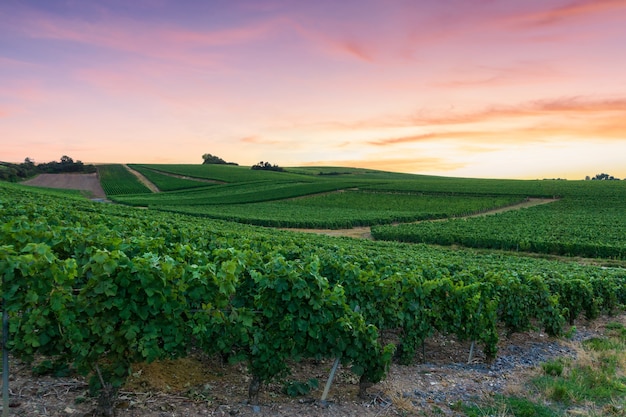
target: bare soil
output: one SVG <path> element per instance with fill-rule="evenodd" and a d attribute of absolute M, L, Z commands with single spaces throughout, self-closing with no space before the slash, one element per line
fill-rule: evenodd
<path fill-rule="evenodd" d="M 84 191 L 88 198 L 97 199 L 105 199 L 106 195 L 100 184 L 97 173 L 82 174 L 80 173 L 67 173 L 63 174 L 41 174 L 32 179 L 22 182 L 22 184 L 26 185 L 53 188 L 66 189 L 72 189 Z"/>

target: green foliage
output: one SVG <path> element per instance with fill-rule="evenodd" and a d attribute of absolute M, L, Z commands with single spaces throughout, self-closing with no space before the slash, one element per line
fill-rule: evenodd
<path fill-rule="evenodd" d="M 150 190 L 137 179 L 130 171 L 120 164 L 110 164 L 108 165 L 98 165 L 97 170 L 101 185 L 107 196 L 133 194 L 150 193 Z"/>
<path fill-rule="evenodd" d="M 288 375 L 290 364 L 303 358 L 326 359 L 338 358 L 359 377 L 363 385 L 383 379 L 396 347 L 381 344 L 380 332 L 390 330 L 399 335 L 402 361 L 410 363 L 423 340 L 437 331 L 480 342 L 488 355 L 496 355 L 497 326 L 504 325 L 514 332 L 539 322 L 550 334 L 558 334 L 584 296 L 593 300 L 573 314 L 614 310 L 626 302 L 624 270 L 603 268 L 536 259 L 382 242 L 341 240 L 245 226 L 161 212 L 64 199 L 15 185 L 0 184 L 0 271 L 3 277 L 2 290 L 10 317 L 12 353 L 27 360 L 39 355 L 61 361 L 84 375 L 100 369 L 107 382 L 115 386 L 123 383 L 132 361 L 148 361 L 185 355 L 192 346 L 245 363 L 252 375 L 263 383 Z"/>
<path fill-rule="evenodd" d="M 203 160 L 203 164 L 219 164 L 238 165 L 235 163 L 229 163 L 217 156 L 208 153 L 202 155 Z"/>
<path fill-rule="evenodd" d="M 539 404 L 526 398 L 512 396 L 510 397 L 498 396 L 495 400 L 495 404 L 483 407 L 476 405 L 463 405 L 461 407 L 466 416 L 471 417 L 498 416 L 533 417 L 554 417 L 562 415 L 558 412 L 545 405 Z"/>
<path fill-rule="evenodd" d="M 24 162 L 19 164 L 4 162 L 0 162 L 0 180 L 4 181 L 17 182 L 34 176 L 43 173 L 87 173 L 96 172 L 95 165 L 85 165 L 80 161 L 75 161 L 70 157 L 65 155 L 61 157 L 59 162 L 55 161 L 37 164 L 29 158 L 25 158 Z"/>
<path fill-rule="evenodd" d="M 164 174 L 154 170 L 146 168 L 140 165 L 130 165 L 128 166 L 140 173 L 156 186 L 159 190 L 163 192 L 180 190 L 191 189 L 201 187 L 205 187 L 208 185 L 207 181 L 201 181 L 182 178 L 173 174 Z"/>
<path fill-rule="evenodd" d="M 312 389 L 317 389 L 319 385 L 319 381 L 315 378 L 311 378 L 305 382 L 297 381 L 286 381 L 283 386 L 283 392 L 287 395 L 291 397 L 295 397 L 308 395 Z"/>
<path fill-rule="evenodd" d="M 379 226 L 372 229 L 372 234 L 378 239 L 450 245 L 455 244 L 471 247 L 531 252 L 570 256 L 581 256 L 593 258 L 605 258 L 626 259 L 626 244 L 623 237 L 626 232 L 626 219 L 620 215 L 626 208 L 626 184 L 602 183 L 585 182 L 590 186 L 583 191 L 591 195 L 567 196 L 557 202 L 488 216 L 434 223 L 407 224 L 396 227 L 388 226 Z"/>
<path fill-rule="evenodd" d="M 543 392 L 550 400 L 558 402 L 564 405 L 576 404 L 586 401 L 591 401 L 600 405 L 609 403 L 615 398 L 619 398 L 626 393 L 626 380 L 623 376 L 624 350 L 624 344 L 619 334 L 612 334 L 615 330 L 614 326 L 609 326 L 606 336 L 587 339 L 582 344 L 586 352 L 584 360 L 557 360 L 543 364 L 544 375 L 534 379 L 533 384 Z"/>
<path fill-rule="evenodd" d="M 334 229 L 385 223 L 415 221 L 465 215 L 512 204 L 520 200 L 513 197 L 481 197 L 428 196 L 412 194 L 388 194 L 350 190 L 336 191 L 359 183 L 334 180 L 295 184 L 290 182 L 241 183 L 229 185 L 218 185 L 203 189 L 183 192 L 124 197 L 116 197 L 116 201 L 134 205 L 150 206 L 155 209 L 196 215 L 264 226 L 280 227 L 327 228 Z"/>
<path fill-rule="evenodd" d="M 284 168 L 281 167 L 277 165 L 266 162 L 261 161 L 250 168 L 253 170 L 263 170 L 267 171 L 284 172 Z"/>
<path fill-rule="evenodd" d="M 541 366 L 543 371 L 546 375 L 553 376 L 560 376 L 563 374 L 564 366 L 563 361 L 558 359 L 556 360 L 550 361 L 542 364 Z"/>
<path fill-rule="evenodd" d="M 191 165 L 183 164 L 142 164 L 147 168 L 167 173 L 170 173 L 192 178 L 197 178 L 230 183 L 260 181 L 284 180 L 301 181 L 307 178 L 311 181 L 311 176 L 287 173 L 279 173 L 270 171 L 256 170 L 251 170 L 250 167 L 216 164 Z"/>
<path fill-rule="evenodd" d="M 588 349 L 596 351 L 606 351 L 618 349 L 624 347 L 623 341 L 614 338 L 600 337 L 592 337 L 583 341 L 583 345 Z"/>

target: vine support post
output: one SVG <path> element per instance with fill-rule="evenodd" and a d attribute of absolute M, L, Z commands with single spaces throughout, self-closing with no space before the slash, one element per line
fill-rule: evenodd
<path fill-rule="evenodd" d="M 470 350 L 467 363 L 470 364 L 473 360 L 475 344 L 475 341 L 472 341 L 471 343 Z"/>
<path fill-rule="evenodd" d="M 340 362 L 340 358 L 336 358 L 335 360 L 328 379 L 325 386 L 321 399 L 322 404 L 323 403 L 325 402 L 332 384 L 335 375 L 339 364 Z"/>
<path fill-rule="evenodd" d="M 3 299 L 2 306 L 3 306 L 2 321 L 2 347 L 3 365 L 2 369 L 3 381 L 3 391 L 2 395 L 3 399 L 3 406 L 2 417 L 9 417 L 9 366 L 8 349 L 9 327 L 8 312 L 6 308 L 6 304 Z"/>

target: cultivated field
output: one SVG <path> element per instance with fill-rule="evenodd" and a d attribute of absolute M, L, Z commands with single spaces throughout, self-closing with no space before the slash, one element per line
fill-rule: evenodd
<path fill-rule="evenodd" d="M 138 179 L 124 167 L 110 166 L 107 187 L 110 199 L 149 208 L 145 211 L 122 205 L 104 205 L 17 185 L 1 184 L 0 270 L 11 323 L 11 352 L 19 372 L 28 372 L 25 363 L 35 358 L 37 372 L 90 377 L 91 389 L 105 388 L 100 408 L 106 410 L 106 401 L 119 403 L 119 415 L 148 415 L 156 411 L 141 390 L 177 373 L 164 366 L 172 359 L 174 368 L 203 369 L 205 373 L 178 386 L 173 380 L 153 389 L 163 393 L 158 403 L 175 415 L 437 415 L 482 415 L 474 407 L 519 407 L 513 399 L 526 389 L 526 415 L 599 414 L 626 406 L 618 395 L 624 387 L 623 368 L 594 368 L 594 379 L 610 387 L 609 394 L 585 396 L 563 378 L 583 372 L 572 358 L 599 351 L 604 339 L 621 341 L 626 300 L 626 271 L 623 267 L 623 241 L 601 227 L 625 228 L 621 214 L 626 184 L 605 182 L 521 181 L 450 179 L 337 168 L 300 169 L 285 173 L 244 172 L 243 167 L 172 167 L 171 174 L 225 182 L 152 194 L 144 185 L 136 195 L 120 192 L 134 188 Z M 314 212 L 325 213 L 327 224 L 336 227 L 340 221 L 366 225 L 432 219 L 439 221 L 383 226 L 403 230 L 429 223 L 449 236 L 451 224 L 473 225 L 477 236 L 499 238 L 492 228 L 496 221 L 504 221 L 529 243 L 524 248 L 462 249 L 454 238 L 444 243 L 452 247 L 331 237 L 241 224 L 247 220 L 275 222 L 290 214 L 296 221 L 310 221 Z M 564 254 L 550 244 L 543 250 L 538 241 L 566 242 L 586 225 L 594 261 L 579 262 L 574 245 Z M 331 405 L 318 401 L 335 358 L 342 363 L 330 395 Z M 560 356 L 560 375 L 531 370 Z M 517 210 L 519 202 L 550 197 L 558 201 Z M 558 235 L 546 224 L 556 221 L 544 213 L 562 210 Z M 74 378 L 76 390 L 86 392 L 88 380 Z M 220 209 L 237 222 L 216 220 Z M 159 166 L 159 179 L 165 181 L 167 166 Z M 41 403 L 28 398 L 29 413 Z M 93 407 L 95 400 L 82 396 L 86 408 Z M 478 214 L 483 216 L 453 220 L 445 219 Z M 156 361 L 156 369 L 139 364 Z M 233 182 L 226 181 L 229 168 L 233 173 Z M 587 346 L 589 338 L 602 341 Z"/>
<path fill-rule="evenodd" d="M 27 185 L 52 188 L 67 189 L 71 189 L 85 191 L 88 197 L 102 199 L 107 197 L 101 185 L 97 173 L 91 173 L 89 174 L 41 174 L 34 178 L 26 181 L 23 184 Z"/>

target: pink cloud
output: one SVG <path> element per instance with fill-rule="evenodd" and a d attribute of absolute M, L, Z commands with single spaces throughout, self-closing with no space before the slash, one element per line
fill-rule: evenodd
<path fill-rule="evenodd" d="M 355 41 L 345 41 L 334 43 L 334 47 L 339 51 L 363 61 L 370 62 L 374 62 L 374 55 L 371 50 L 370 52 L 364 43 L 360 43 Z"/>
<path fill-rule="evenodd" d="M 506 86 L 556 81 L 561 81 L 568 77 L 564 70 L 559 70 L 548 64 L 540 62 L 529 62 L 527 61 L 508 66 L 489 66 L 485 65 L 475 66 L 467 65 L 461 68 L 453 70 L 452 75 L 449 75 L 445 81 L 438 81 L 433 83 L 434 87 L 439 87 L 451 89 L 480 87 Z"/>
<path fill-rule="evenodd" d="M 542 26 L 555 24 L 582 17 L 587 18 L 595 14 L 616 12 L 621 10 L 626 9 L 626 1 L 622 0 L 580 0 L 578 1 L 572 1 L 562 6 L 549 8 L 530 12 L 523 12 L 517 15 L 508 17 L 509 23 L 516 24 L 523 26 Z"/>
<path fill-rule="evenodd" d="M 53 90 L 47 89 L 39 80 L 27 79 L 15 79 L 9 84 L 1 85 L 0 94 L 0 98 L 7 100 L 14 103 L 40 103 L 53 100 L 59 97 L 59 93 Z"/>

